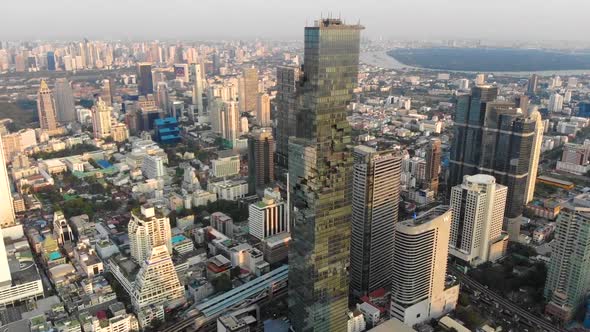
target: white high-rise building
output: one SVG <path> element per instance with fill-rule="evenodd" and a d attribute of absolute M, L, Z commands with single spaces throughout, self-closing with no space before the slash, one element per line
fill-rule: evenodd
<path fill-rule="evenodd" d="M 0 136 L 0 197 L 2 198 L 0 204 L 0 227 L 6 227 L 11 226 L 15 224 L 15 215 L 13 201 L 12 196 L 12 192 L 10 184 L 6 165 L 5 154 L 3 153 L 4 149 L 3 140 Z M 1 267 L 1 261 L 0 263 L 0 269 Z"/>
<path fill-rule="evenodd" d="M 390 316 L 410 326 L 435 318 L 441 317 L 455 308 L 459 293 L 459 284 L 446 289 L 445 283 L 447 264 L 450 229 L 452 213 L 448 206 L 438 206 L 414 218 L 398 223 L 396 228 L 393 257 L 391 300 Z"/>
<path fill-rule="evenodd" d="M 568 104 L 569 103 L 571 102 L 572 95 L 572 91 L 568 89 L 568 91 L 567 89 L 564 95 L 564 103 Z"/>
<path fill-rule="evenodd" d="M 143 160 L 142 167 L 142 172 L 145 177 L 149 179 L 162 178 L 166 173 L 166 168 L 164 164 L 164 160 L 162 156 L 156 155 L 146 155 Z"/>
<path fill-rule="evenodd" d="M 264 93 L 258 95 L 257 104 L 257 109 L 256 114 L 257 124 L 261 127 L 268 127 L 271 125 L 270 114 L 270 98 L 268 94 Z"/>
<path fill-rule="evenodd" d="M 239 136 L 240 124 L 240 118 L 238 108 L 238 102 L 233 101 L 223 102 L 223 106 L 221 109 L 221 114 L 220 118 L 221 122 L 221 133 L 223 138 L 235 145 L 235 142 Z"/>
<path fill-rule="evenodd" d="M 555 232 L 555 237 L 552 247 L 551 260 L 548 267 L 547 279 L 544 292 L 545 297 L 548 302 L 545 312 L 563 322 L 568 322 L 587 300 L 587 295 L 590 290 L 590 266 L 589 262 L 590 252 L 590 194 L 586 193 L 577 196 L 566 203 L 562 208 L 557 220 L 557 226 Z"/>
<path fill-rule="evenodd" d="M 560 94 L 556 93 L 555 93 L 551 95 L 548 106 L 548 110 L 551 112 L 561 112 L 563 108 L 564 98 Z"/>
<path fill-rule="evenodd" d="M 458 82 L 458 86 L 459 90 L 468 90 L 469 88 L 469 80 L 467 79 L 459 79 Z"/>
<path fill-rule="evenodd" d="M 489 175 L 480 174 L 464 177 L 463 183 L 452 188 L 450 201 L 453 214 L 449 247 L 450 254 L 472 266 L 477 266 L 489 261 L 495 261 L 504 255 L 508 238 L 502 235 L 502 227 L 507 195 L 507 187 L 496 183 L 495 177 Z"/>
<path fill-rule="evenodd" d="M 532 150 L 529 163 L 529 175 L 527 179 L 525 194 L 525 204 L 529 203 L 533 200 L 540 159 L 542 143 L 543 143 L 543 135 L 545 128 L 542 117 L 536 106 L 529 111 L 529 116 L 531 120 L 535 121 L 536 125 L 535 126 L 534 136 L 532 144 Z"/>
<path fill-rule="evenodd" d="M 111 135 L 111 126 L 112 122 L 111 115 L 111 110 L 103 100 L 99 98 L 96 104 L 92 109 L 92 114 L 94 137 L 100 139 L 105 138 Z"/>
<path fill-rule="evenodd" d="M 475 84 L 476 86 L 485 85 L 486 83 L 486 78 L 485 74 L 481 73 L 480 73 L 476 75 L 475 80 Z"/>
<path fill-rule="evenodd" d="M 138 262 L 144 261 L 150 254 L 152 248 L 156 246 L 162 245 L 167 248 L 170 254 L 172 251 L 170 222 L 168 217 L 163 216 L 160 210 L 156 210 L 152 205 L 142 205 L 139 211 L 132 211 L 131 215 L 131 219 L 128 226 L 131 256 Z"/>
<path fill-rule="evenodd" d="M 287 208 L 287 202 L 282 199 L 279 191 L 269 189 L 265 189 L 263 200 L 249 205 L 249 231 L 251 235 L 261 240 L 263 240 L 277 234 L 290 231 Z"/>
<path fill-rule="evenodd" d="M 185 301 L 184 290 L 178 278 L 177 273 L 170 255 L 170 251 L 166 244 L 159 244 L 149 249 L 146 256 L 140 261 L 140 269 L 136 277 L 131 295 L 133 304 L 136 309 L 140 309 L 150 305 L 159 305 L 163 304 L 168 307 L 175 307 Z"/>
<path fill-rule="evenodd" d="M 197 111 L 199 116 L 205 115 L 203 103 L 203 98 L 202 98 L 204 87 L 204 81 L 203 77 L 202 68 L 200 64 L 192 64 L 193 78 L 193 104 Z"/>

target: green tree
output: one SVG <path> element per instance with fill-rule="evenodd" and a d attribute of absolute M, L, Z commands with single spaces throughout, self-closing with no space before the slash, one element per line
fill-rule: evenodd
<path fill-rule="evenodd" d="M 232 289 L 232 284 L 230 278 L 225 274 L 223 274 L 212 280 L 212 284 L 216 292 L 224 292 L 228 291 Z"/>

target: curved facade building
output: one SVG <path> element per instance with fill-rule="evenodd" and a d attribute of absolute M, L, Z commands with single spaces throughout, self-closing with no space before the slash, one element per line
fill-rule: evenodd
<path fill-rule="evenodd" d="M 393 254 L 393 260 L 390 315 L 410 326 L 435 318 L 439 318 L 455 308 L 458 297 L 459 285 L 449 287 L 445 284 L 449 241 L 452 212 L 449 206 L 440 205 L 412 219 L 401 222 L 396 225 L 396 229 Z"/>

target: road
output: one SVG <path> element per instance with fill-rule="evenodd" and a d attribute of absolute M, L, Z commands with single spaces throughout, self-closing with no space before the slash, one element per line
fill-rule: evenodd
<path fill-rule="evenodd" d="M 462 284 L 467 286 L 480 292 L 499 304 L 499 305 L 515 314 L 543 331 L 550 332 L 562 332 L 567 330 L 555 326 L 549 322 L 533 314 L 500 295 L 485 287 L 481 284 L 468 276 L 454 269 L 449 269 L 449 272 L 456 276 Z"/>

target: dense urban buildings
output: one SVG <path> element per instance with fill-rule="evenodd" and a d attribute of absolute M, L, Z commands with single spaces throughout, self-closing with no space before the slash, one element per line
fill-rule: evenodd
<path fill-rule="evenodd" d="M 145 15 L 153 6 L 138 7 L 124 20 L 108 21 L 114 39 L 62 39 L 55 24 L 32 40 L 15 40 L 29 26 L 1 30 L 8 35 L 0 44 L 0 199 L 0 330 L 125 332 L 138 331 L 350 331 L 580 331 L 590 328 L 587 312 L 586 224 L 590 184 L 590 57 L 582 50 L 590 48 L 590 42 L 467 39 L 413 39 L 411 35 L 433 23 L 428 16 L 408 30 L 404 39 L 391 38 L 372 23 L 386 9 L 362 18 L 363 5 L 355 8 L 367 29 L 328 14 L 304 29 L 303 41 L 278 36 L 289 24 L 272 24 L 272 20 L 295 20 L 302 10 L 275 11 L 289 15 L 267 17 L 255 4 L 221 25 L 211 2 L 198 10 L 212 20 L 202 29 L 203 20 L 191 21 L 196 34 L 187 34 L 158 14 Z M 161 23 L 157 35 L 145 28 L 140 41 L 131 37 L 139 18 Z M 85 24 L 75 31 L 101 38 L 95 24 Z M 245 19 L 273 28 L 247 35 L 256 26 L 237 23 Z M 55 5 L 45 8 L 43 17 L 68 21 L 49 12 L 62 9 Z M 175 13 L 195 12 L 188 2 L 175 7 Z M 118 24 L 125 24 L 127 37 L 116 36 Z M 48 31 L 57 35 L 49 41 L 41 38 Z M 560 71 L 574 64 L 582 70 Z M 443 35 L 447 24 L 437 27 Z"/>
<path fill-rule="evenodd" d="M 352 91 L 357 82 L 359 54 L 360 32 L 364 27 L 357 25 L 347 25 L 337 19 L 321 19 L 313 26 L 305 28 L 305 51 L 304 58 L 305 70 L 301 85 L 302 104 L 298 105 L 296 138 L 289 140 L 289 173 L 293 203 L 298 209 L 293 215 L 292 242 L 289 255 L 289 317 L 296 331 L 345 330 L 347 325 L 348 289 L 348 277 L 346 269 L 350 256 L 351 213 L 352 157 L 346 145 L 350 142 L 351 129 L 346 117 L 346 107 L 352 98 Z"/>

